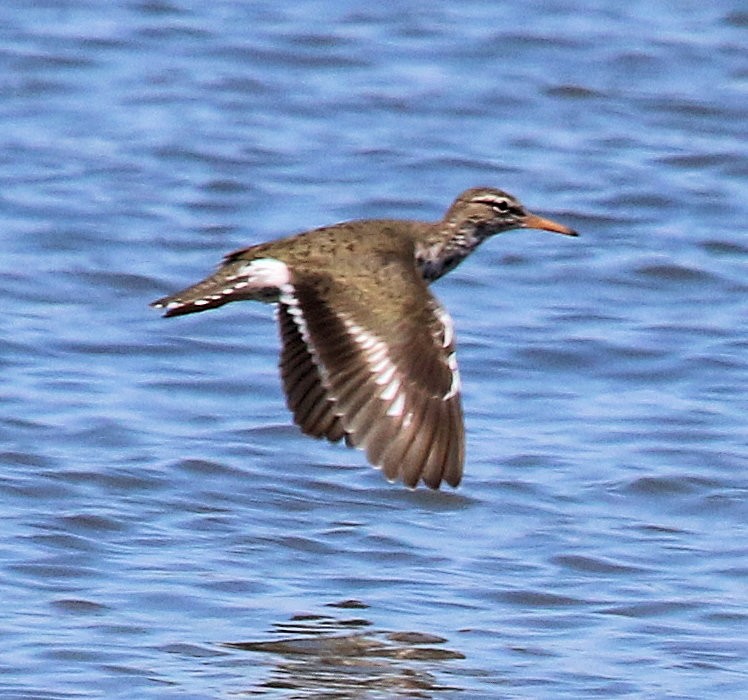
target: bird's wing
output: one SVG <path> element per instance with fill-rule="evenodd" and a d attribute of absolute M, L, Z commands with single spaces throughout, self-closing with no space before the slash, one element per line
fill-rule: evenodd
<path fill-rule="evenodd" d="M 319 438 L 324 437 L 333 442 L 341 440 L 346 434 L 324 381 L 311 350 L 303 338 L 299 326 L 285 304 L 278 304 L 278 318 L 281 341 L 280 369 L 288 407 L 292 412 L 296 423 L 304 433 Z"/>
<path fill-rule="evenodd" d="M 400 479 L 412 488 L 422 479 L 430 488 L 438 488 L 443 479 L 455 487 L 461 481 L 464 459 L 464 428 L 452 321 L 412 266 L 390 261 L 385 267 L 359 271 L 339 282 L 336 276 L 320 271 L 295 271 L 280 297 L 279 317 L 282 342 L 281 370 L 288 402 L 302 431 L 334 440 L 345 435 L 348 444 L 364 449 L 370 462 L 381 468 L 390 480 Z"/>

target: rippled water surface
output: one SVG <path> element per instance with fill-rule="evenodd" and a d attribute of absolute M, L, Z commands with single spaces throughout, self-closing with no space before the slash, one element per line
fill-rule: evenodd
<path fill-rule="evenodd" d="M 742 0 L 666 3 L 568 0 L 446 3 L 85 1 L 27 3 L 11 0 L 0 7 L 0 249 L 1 337 L 0 482 L 0 696 L 11 698 L 179 698 L 594 697 L 715 698 L 748 696 L 748 52 L 748 14 Z M 579 240 L 530 231 L 499 236 L 433 289 L 456 319 L 469 444 L 466 477 L 460 489 L 435 493 L 388 484 L 357 452 L 304 438 L 292 425 L 277 381 L 277 334 L 269 307 L 249 303 L 165 321 L 147 303 L 201 277 L 230 249 L 314 226 L 359 216 L 437 219 L 460 189 L 480 184 L 504 187 L 537 211 L 581 230 Z"/>

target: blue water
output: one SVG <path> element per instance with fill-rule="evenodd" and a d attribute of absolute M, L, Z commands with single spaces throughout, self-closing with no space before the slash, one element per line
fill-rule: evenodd
<path fill-rule="evenodd" d="M 0 514 L 0 696 L 4 698 L 390 698 L 720 698 L 748 696 L 748 14 L 741 0 L 659 3 L 634 0 L 419 3 L 180 1 L 27 3 L 11 0 L 0 7 L 0 344 Z M 277 380 L 277 334 L 269 307 L 246 303 L 179 319 L 162 320 L 147 303 L 209 273 L 223 253 L 247 244 L 348 218 L 398 216 L 436 220 L 461 189 L 481 184 L 503 187 L 535 211 L 580 229 L 579 240 L 528 231 L 499 236 L 434 288 L 457 324 L 468 439 L 466 477 L 459 491 L 412 491 L 387 483 L 357 452 L 304 438 L 291 424 Z"/>

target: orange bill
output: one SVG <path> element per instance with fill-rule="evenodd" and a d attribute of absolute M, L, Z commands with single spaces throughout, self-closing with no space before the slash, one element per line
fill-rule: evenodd
<path fill-rule="evenodd" d="M 546 218 L 541 217 L 533 214 L 528 214 L 525 218 L 522 224 L 522 228 L 527 228 L 545 230 L 571 236 L 577 236 L 579 235 L 575 230 Z"/>

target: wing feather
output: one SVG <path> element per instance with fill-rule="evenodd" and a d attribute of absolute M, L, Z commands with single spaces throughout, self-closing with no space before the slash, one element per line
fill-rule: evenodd
<path fill-rule="evenodd" d="M 431 488 L 438 488 L 443 480 L 455 487 L 461 480 L 464 458 L 464 430 L 451 320 L 417 275 L 402 276 L 403 289 L 394 298 L 366 277 L 339 289 L 332 277 L 321 279 L 318 272 L 312 278 L 297 277 L 281 297 L 279 315 L 283 345 L 281 368 L 289 406 L 303 431 L 330 439 L 345 436 L 347 444 L 365 449 L 368 459 L 392 480 L 399 479 L 412 488 L 422 481 Z M 298 349 L 303 342 L 306 354 Z"/>

